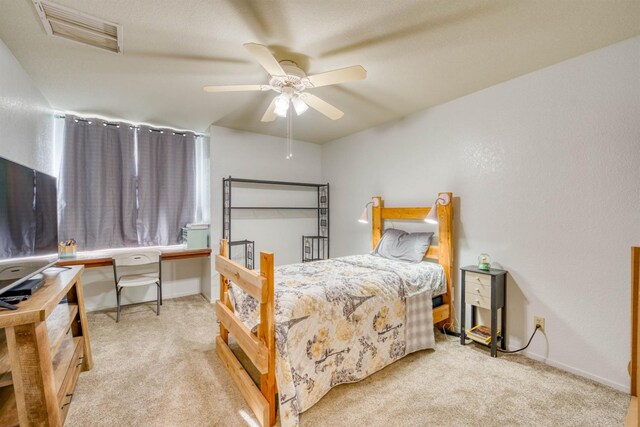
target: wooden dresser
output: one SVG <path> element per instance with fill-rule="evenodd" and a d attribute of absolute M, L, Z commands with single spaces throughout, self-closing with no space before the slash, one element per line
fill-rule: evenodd
<path fill-rule="evenodd" d="M 27 300 L 20 303 L 18 311 L 0 310 L 0 378 L 0 427 L 11 426 L 62 426 L 72 399 L 79 373 L 92 368 L 92 356 L 84 304 L 81 276 L 84 266 L 74 266 L 51 278 L 47 278 L 43 287 Z"/>

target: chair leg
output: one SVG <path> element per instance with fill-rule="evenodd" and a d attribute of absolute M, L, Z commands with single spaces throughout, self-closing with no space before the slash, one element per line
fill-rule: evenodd
<path fill-rule="evenodd" d="M 161 287 L 158 282 L 157 285 L 157 313 L 158 317 L 160 313 L 161 295 Z"/>
<path fill-rule="evenodd" d="M 116 323 L 118 323 L 120 318 L 120 314 L 121 296 L 121 292 L 122 288 L 116 288 L 117 294 L 117 310 Z"/>
<path fill-rule="evenodd" d="M 162 287 L 162 283 L 161 281 L 159 282 L 158 283 L 160 295 L 160 305 L 164 304 L 163 303 Z"/>

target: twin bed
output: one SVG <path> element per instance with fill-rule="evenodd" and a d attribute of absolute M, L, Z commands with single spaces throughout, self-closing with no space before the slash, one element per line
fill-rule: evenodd
<path fill-rule="evenodd" d="M 220 300 L 216 301 L 216 312 L 220 325 L 220 334 L 216 339 L 217 352 L 260 423 L 264 426 L 276 424 L 276 404 L 279 404 L 281 424 L 285 426 L 299 425 L 299 414 L 308 409 L 336 385 L 358 381 L 412 352 L 435 347 L 433 326 L 452 327 L 451 292 L 452 226 L 452 203 L 438 206 L 438 245 L 430 246 L 423 262 L 412 264 L 371 255 L 359 255 L 301 264 L 286 265 L 274 268 L 273 254 L 262 252 L 260 258 L 260 272 L 251 271 L 228 259 L 228 243 L 223 240 L 215 264 L 220 276 Z M 383 233 L 385 220 L 423 220 L 431 208 L 385 208 L 380 197 L 372 212 L 373 244 L 375 248 Z M 230 333 L 260 374 L 259 389 L 228 346 Z"/>

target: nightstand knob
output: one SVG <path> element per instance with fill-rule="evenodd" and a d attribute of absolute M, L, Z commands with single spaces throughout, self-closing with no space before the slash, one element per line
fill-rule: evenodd
<path fill-rule="evenodd" d="M 476 277 L 476 279 L 478 282 L 482 282 L 481 281 L 480 277 Z"/>
<path fill-rule="evenodd" d="M 476 290 L 479 294 L 480 293 L 480 289 L 478 288 L 476 288 Z"/>
<path fill-rule="evenodd" d="M 480 300 L 478 298 L 476 301 L 476 304 L 480 304 Z"/>

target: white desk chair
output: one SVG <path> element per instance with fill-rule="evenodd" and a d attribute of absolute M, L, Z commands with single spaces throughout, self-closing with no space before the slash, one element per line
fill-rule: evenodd
<path fill-rule="evenodd" d="M 112 258 L 117 298 L 117 313 L 116 322 L 119 322 L 121 302 L 121 292 L 123 288 L 155 284 L 157 287 L 157 315 L 160 315 L 160 306 L 162 302 L 161 256 L 160 250 L 142 250 L 137 252 L 115 256 Z"/>

